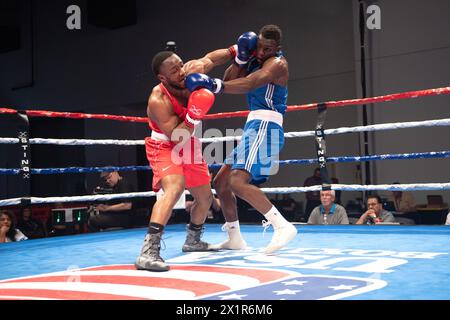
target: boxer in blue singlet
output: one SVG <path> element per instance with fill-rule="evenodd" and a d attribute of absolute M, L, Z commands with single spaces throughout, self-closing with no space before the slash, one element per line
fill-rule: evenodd
<path fill-rule="evenodd" d="M 255 185 L 266 181 L 269 175 L 276 173 L 275 161 L 284 144 L 283 115 L 285 113 L 288 93 L 287 87 L 289 76 L 287 59 L 281 53 L 281 31 L 279 27 L 274 25 L 266 25 L 260 31 L 258 36 L 253 32 L 246 32 L 239 37 L 236 45 L 232 46 L 229 51 L 235 51 L 235 62 L 225 71 L 224 80 L 210 78 L 203 74 L 193 74 L 187 77 L 185 81 L 186 87 L 192 91 L 201 87 L 209 88 L 213 93 L 247 94 L 247 99 L 250 111 L 240 143 L 226 159 L 224 164 L 214 179 L 214 185 L 221 203 L 226 222 L 223 229 L 228 232 L 228 240 L 218 245 L 219 249 L 245 249 L 246 244 L 240 233 L 235 195 L 249 203 L 267 219 L 265 226 L 272 225 L 274 229 L 274 234 L 271 241 L 264 251 L 268 254 L 280 249 L 295 237 L 297 233 L 296 228 L 284 218 L 261 190 Z"/>

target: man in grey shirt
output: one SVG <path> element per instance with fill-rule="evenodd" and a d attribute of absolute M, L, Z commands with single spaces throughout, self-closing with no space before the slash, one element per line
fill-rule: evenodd
<path fill-rule="evenodd" d="M 368 210 L 360 217 L 356 224 L 378 224 L 383 222 L 387 222 L 394 223 L 395 221 L 393 214 L 383 209 L 382 201 L 379 196 L 375 195 L 369 195 L 367 199 L 367 206 Z"/>
<path fill-rule="evenodd" d="M 314 208 L 308 220 L 308 224 L 325 225 L 349 224 L 348 217 L 345 208 L 338 204 L 334 203 L 335 199 L 335 190 L 321 190 L 320 193 L 320 197 L 321 205 Z"/>

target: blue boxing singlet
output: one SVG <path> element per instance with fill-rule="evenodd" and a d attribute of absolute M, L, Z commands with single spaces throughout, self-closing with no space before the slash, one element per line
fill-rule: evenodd
<path fill-rule="evenodd" d="M 247 94 L 247 100 L 249 107 L 250 111 L 259 110 L 270 110 L 280 112 L 278 113 L 284 114 L 286 110 L 287 99 L 288 95 L 288 91 L 287 87 L 286 87 L 271 83 L 262 86 L 251 91 Z M 249 74 L 259 70 L 261 66 L 256 59 L 256 57 L 252 57 L 252 58 L 249 62 L 247 70 Z M 280 59 L 283 57 L 281 52 L 278 52 L 276 57 Z"/>

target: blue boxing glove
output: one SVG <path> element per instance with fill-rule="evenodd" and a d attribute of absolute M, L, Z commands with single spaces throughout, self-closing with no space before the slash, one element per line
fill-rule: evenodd
<path fill-rule="evenodd" d="M 246 64 L 257 47 L 258 36 L 252 31 L 243 33 L 238 39 L 237 44 L 235 60 L 236 63 L 241 66 Z"/>
<path fill-rule="evenodd" d="M 188 90 L 192 92 L 201 88 L 205 88 L 216 94 L 221 93 L 224 87 L 221 79 L 216 78 L 212 78 L 205 74 L 197 73 L 193 73 L 186 76 L 185 81 L 185 85 Z"/>

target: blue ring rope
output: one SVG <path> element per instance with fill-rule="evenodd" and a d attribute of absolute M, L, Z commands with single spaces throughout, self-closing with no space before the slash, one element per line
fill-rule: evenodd
<path fill-rule="evenodd" d="M 400 154 L 390 154 L 366 156 L 331 157 L 327 158 L 327 162 L 338 163 L 371 161 L 384 160 L 422 159 L 435 158 L 450 158 L 450 151 L 440 151 L 438 152 L 408 153 Z M 50 174 L 73 173 L 88 173 L 97 172 L 120 171 L 148 171 L 152 169 L 148 166 L 110 166 L 106 167 L 78 167 L 56 168 L 35 169 L 31 169 L 31 174 Z M 279 165 L 300 164 L 313 164 L 317 163 L 317 159 L 295 159 L 291 160 L 282 160 L 278 161 Z M 10 169 L 0 168 L 0 175 L 20 174 L 20 169 Z M 211 164 L 207 166 L 212 169 L 220 168 L 223 164 Z"/>

